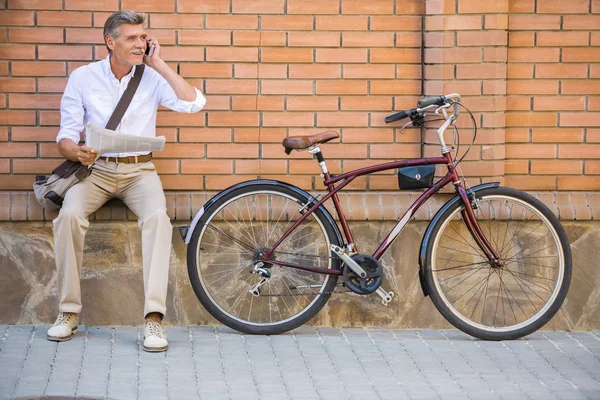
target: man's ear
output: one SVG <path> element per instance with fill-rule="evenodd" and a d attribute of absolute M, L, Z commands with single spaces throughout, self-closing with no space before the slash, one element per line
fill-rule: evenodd
<path fill-rule="evenodd" d="M 105 38 L 105 41 L 106 45 L 111 51 L 114 50 L 115 44 L 115 39 L 111 36 L 107 35 Z"/>

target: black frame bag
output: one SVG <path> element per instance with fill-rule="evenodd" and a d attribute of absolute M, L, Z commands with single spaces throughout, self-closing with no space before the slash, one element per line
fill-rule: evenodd
<path fill-rule="evenodd" d="M 52 171 L 52 175 L 37 175 L 33 185 L 33 189 L 37 200 L 43 208 L 50 211 L 59 209 L 63 203 L 65 195 L 68 189 L 80 181 L 88 177 L 92 171 L 92 166 L 88 167 L 78 162 L 67 160 Z M 145 68 L 145 64 L 136 65 L 136 70 L 125 91 L 121 97 L 106 126 L 106 129 L 115 130 L 119 124 L 132 99 L 139 84 Z"/>

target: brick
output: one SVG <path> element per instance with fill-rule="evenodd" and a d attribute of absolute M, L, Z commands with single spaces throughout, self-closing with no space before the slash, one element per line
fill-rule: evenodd
<path fill-rule="evenodd" d="M 416 144 L 372 144 L 370 147 L 370 159 L 405 159 L 418 157 L 418 155 L 420 152 L 420 145 Z M 437 157 L 439 154 L 439 146 L 437 146 L 438 152 Z"/>
<path fill-rule="evenodd" d="M 0 143 L 0 157 L 4 158 L 27 157 L 36 157 L 37 153 L 37 147 L 35 143 L 12 143 Z M 4 113 L 7 111 L 0 111 L 0 116 Z M 1 117 L 4 118 L 4 116 Z"/>
<path fill-rule="evenodd" d="M 535 78 L 587 78 L 587 65 L 559 64 L 537 64 L 535 67 Z M 566 81 L 562 84 L 569 83 L 570 82 Z M 564 85 L 562 88 L 564 94 Z"/>
<path fill-rule="evenodd" d="M 9 31 L 10 42 L 17 43 L 63 43 L 63 29 L 59 28 L 10 28 Z"/>
<path fill-rule="evenodd" d="M 508 12 L 512 14 L 527 13 L 533 13 L 535 6 L 535 0 L 513 0 L 508 3 Z"/>
<path fill-rule="evenodd" d="M 161 46 L 161 58 L 167 62 L 174 61 L 204 61 L 204 53 L 199 49 L 195 49 L 195 51 L 190 51 L 189 48 L 181 47 Z M 221 61 L 217 59 L 217 57 L 224 54 L 220 51 L 226 51 L 230 48 L 206 48 L 207 52 L 213 59 L 207 59 L 207 61 Z M 96 54 L 98 54 L 99 49 L 96 47 Z M 241 52 L 247 49 L 237 49 Z M 225 59 L 223 61 L 235 61 Z"/>
<path fill-rule="evenodd" d="M 286 109 L 290 111 L 313 111 L 311 110 L 327 111 L 338 110 L 338 98 L 330 96 L 301 96 L 297 97 L 289 96 L 286 99 Z"/>
<path fill-rule="evenodd" d="M 63 93 L 65 89 L 67 82 L 67 78 L 38 78 L 38 92 L 59 93 Z"/>
<path fill-rule="evenodd" d="M 481 64 L 477 65 L 456 65 L 456 73 L 457 79 L 501 79 L 506 78 L 507 72 L 507 66 L 504 64 Z"/>
<path fill-rule="evenodd" d="M 233 76 L 233 68 L 232 64 L 212 63 L 204 63 L 200 64 L 190 63 L 182 63 L 180 66 L 180 73 L 182 77 L 191 77 L 214 78 L 229 78 Z"/>
<path fill-rule="evenodd" d="M 307 81 L 275 80 L 267 81 L 261 82 L 261 94 L 313 94 L 313 81 Z"/>
<path fill-rule="evenodd" d="M 455 74 L 456 66 L 448 64 L 439 64 L 435 65 L 425 65 L 425 79 L 428 80 L 455 79 Z"/>
<path fill-rule="evenodd" d="M 524 176 L 510 175 L 505 177 L 506 186 L 515 188 L 521 190 L 552 190 L 556 189 L 556 178 L 552 176 L 544 177 L 546 176 Z"/>
<path fill-rule="evenodd" d="M 20 174 L 47 174 L 58 166 L 62 161 L 58 159 L 13 159 L 13 173 Z"/>
<path fill-rule="evenodd" d="M 584 137 L 582 128 L 541 128 L 539 129 L 532 129 L 532 142 L 546 142 L 550 143 L 569 142 L 583 142 Z"/>
<path fill-rule="evenodd" d="M 157 159 L 152 161 L 155 166 L 158 173 L 162 175 L 163 174 L 179 174 L 179 160 L 159 160 Z"/>
<path fill-rule="evenodd" d="M 59 126 L 60 124 L 60 113 L 57 111 L 40 111 L 38 112 L 39 116 L 39 123 L 40 125 L 51 126 Z"/>
<path fill-rule="evenodd" d="M 558 81 L 532 80 L 512 80 L 507 82 L 507 87 L 508 93 L 513 94 L 558 94 Z"/>
<path fill-rule="evenodd" d="M 421 86 L 419 81 L 405 81 L 400 80 L 392 82 L 386 81 L 371 81 L 370 94 L 386 94 L 390 95 L 409 94 L 419 94 L 421 89 L 420 88 Z"/>
<path fill-rule="evenodd" d="M 148 13 L 167 13 L 175 11 L 175 1 L 163 1 L 159 2 L 148 0 L 121 0 L 120 5 L 122 9 Z"/>
<path fill-rule="evenodd" d="M 163 189 L 168 190 L 201 190 L 205 189 L 203 182 L 203 175 L 161 175 L 161 181 L 163 185 Z M 169 199 L 167 199 L 168 215 L 169 213 Z M 174 217 L 173 211 L 169 216 L 172 218 Z M 240 181 L 244 181 L 241 178 Z"/>
<path fill-rule="evenodd" d="M 231 142 L 231 129 L 227 128 L 180 128 L 179 138 L 179 142 L 195 142 L 199 143 L 212 142 Z"/>
<path fill-rule="evenodd" d="M 34 11 L 19 11 L 3 10 L 0 14 L 0 26 L 34 26 Z"/>
<path fill-rule="evenodd" d="M 269 160 L 259 159 L 257 160 L 234 160 L 235 169 L 237 173 L 252 174 L 285 174 L 287 171 L 287 160 Z"/>
<path fill-rule="evenodd" d="M 496 48 L 495 47 L 491 48 L 483 48 L 483 60 L 485 63 L 494 62 L 499 62 L 506 63 L 508 58 L 507 51 L 506 47 L 500 47 Z"/>
<path fill-rule="evenodd" d="M 540 48 L 529 48 L 525 49 L 517 48 L 508 48 L 508 62 L 559 62 L 560 49 Z M 572 49 L 564 49 L 563 52 L 568 50 Z M 564 59 L 564 52 L 563 57 Z"/>
<path fill-rule="evenodd" d="M 206 94 L 254 94 L 258 93 L 258 82 L 255 80 L 243 80 L 238 79 L 234 80 L 206 80 Z"/>
<path fill-rule="evenodd" d="M 586 142 L 595 143 L 596 143 L 600 142 L 600 129 L 593 129 L 587 128 Z"/>
<path fill-rule="evenodd" d="M 257 78 L 266 79 L 287 78 L 287 65 L 275 64 L 260 64 L 236 64 L 234 67 L 234 77 L 239 78 Z"/>
<path fill-rule="evenodd" d="M 506 144 L 506 157 L 512 159 L 519 159 L 526 158 L 524 159 L 539 158 L 556 158 L 556 145 L 552 144 Z"/>
<path fill-rule="evenodd" d="M 174 14 L 153 14 L 149 17 L 149 21 L 151 28 L 158 28 L 189 29 L 202 29 L 204 24 L 203 17 L 198 15 Z M 202 8 L 203 7 L 207 8 L 210 3 L 215 2 L 226 3 L 222 0 L 211 0 L 199 2 L 195 1 L 191 2 L 198 7 Z M 192 12 L 194 11 L 183 11 L 178 4 L 178 12 Z M 189 0 L 179 0 L 181 4 L 183 1 L 190 2 Z M 203 13 L 207 13 L 210 11 L 198 11 Z"/>
<path fill-rule="evenodd" d="M 536 12 L 539 14 L 562 14 L 573 13 L 575 14 L 588 13 L 589 9 L 589 0 L 573 0 L 568 2 L 540 1 L 537 6 Z"/>
<path fill-rule="evenodd" d="M 389 143 L 394 141 L 394 129 L 372 129 L 374 128 L 362 129 L 358 128 L 356 129 L 344 129 L 342 135 L 342 141 L 346 143 Z M 344 166 L 347 166 L 351 169 L 359 168 L 356 166 L 352 166 L 352 162 L 347 165 L 345 161 Z"/>
<path fill-rule="evenodd" d="M 254 158 L 258 157 L 258 144 L 207 144 L 207 158 L 224 158 L 228 159 L 237 158 Z"/>
<path fill-rule="evenodd" d="M 24 141 L 40 142 L 45 141 L 55 141 L 58 132 L 56 128 L 52 127 L 35 127 L 11 127 L 11 139 L 13 142 Z"/>
<path fill-rule="evenodd" d="M 211 32 L 201 31 L 189 31 L 183 30 L 178 33 L 178 38 L 179 44 L 186 45 L 222 46 L 228 46 L 232 44 L 231 32 L 223 31 L 215 31 Z"/>
<path fill-rule="evenodd" d="M 209 160 L 182 160 L 181 165 L 181 174 L 233 174 L 233 160 L 219 160 L 211 159 Z"/>
<path fill-rule="evenodd" d="M 457 32 L 457 42 L 458 46 L 483 46 L 487 45 L 504 46 L 508 43 L 507 33 L 504 31 L 466 31 L 464 32 Z"/>
<path fill-rule="evenodd" d="M 509 34 L 508 41 L 509 47 L 535 47 L 535 36 L 534 32 L 510 32 Z"/>
<path fill-rule="evenodd" d="M 590 43 L 591 41 L 591 46 L 598 47 L 596 46 L 600 46 L 600 32 L 591 32 L 591 38 Z"/>
<path fill-rule="evenodd" d="M 347 47 L 394 47 L 394 34 L 385 32 L 372 32 L 368 33 L 350 32 L 344 32 L 342 35 L 342 46 Z"/>
<path fill-rule="evenodd" d="M 496 2 L 490 2 L 468 1 L 463 0 L 458 3 L 458 12 L 462 14 L 466 14 L 470 13 L 480 14 L 505 13 L 508 11 L 508 2 L 504 1 Z"/>
<path fill-rule="evenodd" d="M 237 32 L 233 31 L 233 46 L 256 46 L 260 47 L 265 46 L 284 46 L 286 41 L 286 32 L 245 32 L 241 31 Z"/>
<path fill-rule="evenodd" d="M 370 51 L 370 63 L 419 63 L 421 56 L 421 51 L 417 49 L 381 49 L 375 48 Z"/>
<path fill-rule="evenodd" d="M 317 115 L 317 126 L 324 127 L 359 127 L 368 126 L 368 113 L 351 113 L 329 112 L 318 112 Z"/>
<path fill-rule="evenodd" d="M 37 24 L 40 26 L 55 26 L 59 27 L 64 26 L 75 27 L 73 26 L 86 27 L 91 26 L 91 12 L 71 12 L 67 11 L 55 12 L 37 12 Z"/>
<path fill-rule="evenodd" d="M 231 101 L 231 110 L 242 110 L 249 111 L 254 110 L 277 111 L 282 111 L 284 108 L 284 96 L 232 96 Z"/>
<path fill-rule="evenodd" d="M 339 47 L 341 42 L 341 34 L 338 32 L 288 32 L 288 46 L 293 47 Z"/>
<path fill-rule="evenodd" d="M 484 15 L 484 29 L 489 30 L 508 30 L 508 15 L 502 14 L 492 14 L 490 15 Z"/>
<path fill-rule="evenodd" d="M 343 72 L 344 78 L 357 79 L 387 79 L 394 78 L 394 67 L 391 65 L 382 65 L 360 64 L 355 65 L 343 65 Z"/>
<path fill-rule="evenodd" d="M 529 160 L 505 160 L 505 173 L 510 175 L 513 174 L 529 174 Z"/>
<path fill-rule="evenodd" d="M 262 127 L 258 128 L 234 128 L 234 142 L 265 143 L 281 143 L 282 139 L 286 136 L 286 128 L 265 128 Z"/>
<path fill-rule="evenodd" d="M 313 160 L 291 160 L 289 170 L 290 174 L 301 174 L 316 175 L 320 173 L 320 169 L 317 163 Z M 336 174 L 341 173 L 341 161 L 337 160 L 330 160 L 327 162 L 327 166 L 330 173 Z"/>
<path fill-rule="evenodd" d="M 316 49 L 316 62 L 329 63 L 333 63 L 337 62 L 342 63 L 362 63 L 367 62 L 368 53 L 368 49 L 357 49 L 340 48 L 336 49 Z M 371 50 L 375 52 L 375 49 Z"/>
<path fill-rule="evenodd" d="M 589 45 L 589 32 L 566 32 L 562 31 L 560 32 L 537 32 L 536 46 L 551 46 L 555 47 L 560 46 L 581 46 L 585 47 Z"/>
<path fill-rule="evenodd" d="M 480 81 L 429 81 L 425 83 L 425 93 L 459 93 L 464 96 L 469 95 L 481 95 L 482 85 Z M 414 82 L 411 94 L 418 94 L 416 82 Z"/>
<path fill-rule="evenodd" d="M 183 144 L 175 143 L 167 143 L 163 151 L 155 154 L 156 158 L 199 158 L 204 157 L 204 144 L 193 144 L 187 143 Z"/>
<path fill-rule="evenodd" d="M 591 51 L 587 48 L 563 48 L 562 51 L 562 62 L 600 62 L 600 52 Z"/>
<path fill-rule="evenodd" d="M 287 14 L 305 14 L 309 15 L 318 14 L 339 14 L 339 0 L 330 0 L 326 1 L 316 0 L 287 0 Z"/>
<path fill-rule="evenodd" d="M 508 113 L 506 117 L 506 126 L 557 126 L 557 115 L 554 113 L 548 113 L 536 112 L 534 113 Z"/>
<path fill-rule="evenodd" d="M 343 97 L 341 101 L 341 110 L 360 111 L 387 111 L 392 109 L 392 97 L 370 97 L 366 98 L 361 96 L 359 97 Z"/>
<path fill-rule="evenodd" d="M 464 64 L 469 63 L 477 63 L 481 62 L 481 49 L 477 48 L 470 49 L 464 48 L 452 48 L 450 49 L 437 49 L 434 51 L 429 51 L 425 52 L 425 63 L 430 64 L 434 64 L 445 63 L 449 64 L 460 63 Z"/>
<path fill-rule="evenodd" d="M 42 10 L 62 10 L 62 0 L 8 0 L 8 9 L 19 9 Z"/>
<path fill-rule="evenodd" d="M 258 0 L 254 1 L 238 0 L 232 0 L 232 13 L 253 14 L 251 13 L 260 14 L 284 14 L 285 0 Z"/>
<path fill-rule="evenodd" d="M 533 78 L 533 65 L 529 64 L 508 64 L 507 69 L 507 78 L 511 79 L 520 78 Z"/>
<path fill-rule="evenodd" d="M 341 77 L 341 66 L 334 64 L 316 64 L 308 65 L 304 64 L 300 65 L 295 65 L 293 64 L 289 66 L 289 78 L 294 79 L 327 78 L 331 78 L 333 79 Z"/>
<path fill-rule="evenodd" d="M 517 30 L 539 31 L 546 30 L 556 30 L 560 29 L 560 16 L 551 16 L 529 15 L 510 15 L 508 20 L 509 20 L 508 28 L 512 31 Z M 565 26 L 564 29 L 572 29 Z"/>
<path fill-rule="evenodd" d="M 543 160 L 531 160 L 531 174 L 540 175 L 578 175 L 583 173 L 582 161 L 578 160 L 553 160 L 549 161 Z"/>
<path fill-rule="evenodd" d="M 313 62 L 313 50 L 306 48 L 263 48 L 261 51 L 261 61 L 263 62 L 286 63 Z"/>
<path fill-rule="evenodd" d="M 425 26 L 427 31 L 450 31 L 473 30 L 480 30 L 483 28 L 482 17 L 478 15 L 477 16 L 455 15 L 451 15 L 449 16 L 429 16 L 425 17 Z"/>
<path fill-rule="evenodd" d="M 506 134 L 506 143 L 527 142 L 529 141 L 529 129 L 525 128 L 508 128 L 505 130 Z"/>
<path fill-rule="evenodd" d="M 306 127 L 314 125 L 314 114 L 307 112 L 264 112 L 262 122 L 265 127 L 283 127 L 287 126 L 292 127 Z"/>
<path fill-rule="evenodd" d="M 594 144 L 559 144 L 558 158 L 594 159 L 600 158 L 600 145 Z"/>
<path fill-rule="evenodd" d="M 364 16 L 316 16 L 315 18 L 316 30 L 335 31 L 364 31 L 368 29 L 368 18 Z"/>
<path fill-rule="evenodd" d="M 260 22 L 262 30 L 284 30 L 289 31 L 308 30 L 312 30 L 313 26 L 313 16 L 298 16 L 286 15 L 270 16 L 262 16 Z"/>
<path fill-rule="evenodd" d="M 177 0 L 177 8 L 178 12 L 183 13 L 223 13 L 227 14 L 230 10 L 230 0 L 205 0 L 201 1 L 187 0 Z"/>
<path fill-rule="evenodd" d="M 533 109 L 536 110 L 548 111 L 555 110 L 579 110 L 583 111 L 585 108 L 585 97 L 580 97 L 560 96 L 558 97 L 534 97 Z"/>
<path fill-rule="evenodd" d="M 433 47 L 454 47 L 455 43 L 455 32 L 425 32 L 425 38 L 424 40 L 426 48 Z"/>
<path fill-rule="evenodd" d="M 7 76 L 9 71 L 8 66 L 9 66 L 8 61 L 0 61 L 0 75 L 3 76 Z M 15 76 L 14 73 L 13 76 Z M 14 66 L 14 61 L 13 64 Z"/>
<path fill-rule="evenodd" d="M 237 112 L 233 113 L 221 112 L 212 112 L 208 114 L 208 126 L 223 126 L 227 127 L 232 126 L 258 126 L 258 113 L 254 112 Z"/>
<path fill-rule="evenodd" d="M 571 126 L 575 127 L 580 126 L 600 126 L 600 112 L 573 113 L 560 112 L 560 122 L 559 126 L 563 126 L 567 127 Z"/>
<path fill-rule="evenodd" d="M 558 190 L 591 190 L 596 191 L 600 190 L 600 179 L 596 176 L 559 176 L 557 186 Z"/>
<path fill-rule="evenodd" d="M 563 30 L 580 30 L 589 31 L 591 27 L 598 27 L 600 23 L 600 16 L 594 15 L 574 16 L 563 16 Z M 557 16 L 556 18 L 561 18 Z"/>
<path fill-rule="evenodd" d="M 0 59 L 6 59 L 10 60 L 17 59 L 35 59 L 35 45 L 26 45 L 4 44 L 0 44 Z"/>
<path fill-rule="evenodd" d="M 61 45 L 38 45 L 38 58 L 41 60 L 92 60 L 92 49 L 88 46 L 79 46 L 73 45 L 69 46 Z"/>
<path fill-rule="evenodd" d="M 65 0 L 65 10 L 75 10 L 98 11 L 117 11 L 119 8 L 119 0 Z"/>
<path fill-rule="evenodd" d="M 2 124 L 9 125 L 36 125 L 36 120 L 35 111 L 24 111 L 4 110 L 0 110 L 0 120 Z"/>
<path fill-rule="evenodd" d="M 585 174 L 588 175 L 600 175 L 600 161 L 590 160 L 586 160 L 585 163 Z"/>
<path fill-rule="evenodd" d="M 354 81 L 332 80 L 325 80 L 321 81 L 316 81 L 316 94 L 361 94 L 367 94 L 367 81 Z"/>
<path fill-rule="evenodd" d="M 254 48 L 206 48 L 206 61 L 214 61 L 233 62 L 237 61 L 256 62 L 258 61 L 258 49 Z"/>
<path fill-rule="evenodd" d="M 28 94 L 13 94 L 9 95 L 10 108 L 29 109 L 59 109 L 62 96 L 58 95 L 54 95 L 34 94 L 36 95 Z"/>
<path fill-rule="evenodd" d="M 258 17 L 253 15 L 206 15 L 206 29 L 227 29 L 231 30 L 258 29 Z"/>
<path fill-rule="evenodd" d="M 366 2 L 361 0 L 342 0 L 342 5 L 341 9 L 343 14 L 360 14 L 364 15 L 385 14 L 394 14 L 394 0 L 374 0 Z"/>

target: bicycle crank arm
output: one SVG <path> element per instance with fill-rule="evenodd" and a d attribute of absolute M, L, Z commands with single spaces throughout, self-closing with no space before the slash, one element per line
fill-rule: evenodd
<path fill-rule="evenodd" d="M 335 253 L 338 257 L 342 259 L 346 265 L 360 277 L 364 279 L 367 275 L 365 270 L 357 263 L 340 247 L 335 245 L 331 245 L 330 250 Z"/>
<path fill-rule="evenodd" d="M 381 286 L 376 290 L 376 292 L 382 299 L 382 305 L 387 306 L 391 301 L 394 296 L 394 292 L 390 291 L 390 292 L 385 291 Z"/>

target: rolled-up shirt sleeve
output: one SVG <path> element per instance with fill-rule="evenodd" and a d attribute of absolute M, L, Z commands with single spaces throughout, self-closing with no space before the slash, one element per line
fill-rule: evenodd
<path fill-rule="evenodd" d="M 200 91 L 196 88 L 194 88 L 196 92 L 196 99 L 193 101 L 185 101 L 178 98 L 174 90 L 166 80 L 161 76 L 159 76 L 159 104 L 160 104 L 176 112 L 191 113 L 199 112 L 206 105 L 206 99 Z"/>
<path fill-rule="evenodd" d="M 69 79 L 61 101 L 60 111 L 61 115 L 60 129 L 56 141 L 58 143 L 63 139 L 67 138 L 78 144 L 80 140 L 80 134 L 84 129 L 84 117 L 85 111 L 83 102 L 83 98 L 79 81 L 80 75 L 76 69 L 71 75 Z"/>

